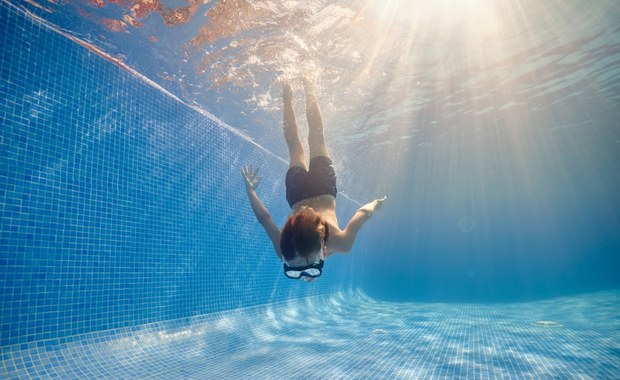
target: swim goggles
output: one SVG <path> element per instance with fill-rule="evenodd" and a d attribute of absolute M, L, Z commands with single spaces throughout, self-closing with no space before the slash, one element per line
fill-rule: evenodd
<path fill-rule="evenodd" d="M 321 276 L 324 263 L 323 258 L 319 261 L 308 265 L 295 267 L 291 267 L 285 263 L 283 264 L 285 276 L 291 279 L 299 279 L 303 276 L 311 278 L 315 278 Z"/>

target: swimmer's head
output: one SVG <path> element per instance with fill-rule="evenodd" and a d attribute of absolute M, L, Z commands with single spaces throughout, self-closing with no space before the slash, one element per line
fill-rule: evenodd
<path fill-rule="evenodd" d="M 310 207 L 303 207 L 298 212 L 291 215 L 286 222 L 281 231 L 280 246 L 282 255 L 289 265 L 303 265 L 317 262 L 323 257 L 326 250 L 325 244 L 328 236 L 328 226 L 320 214 Z"/>

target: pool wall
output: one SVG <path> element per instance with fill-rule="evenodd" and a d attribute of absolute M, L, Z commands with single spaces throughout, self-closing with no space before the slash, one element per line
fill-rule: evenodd
<path fill-rule="evenodd" d="M 263 179 L 258 192 L 280 226 L 288 214 L 283 185 L 287 164 L 218 120 L 191 108 L 91 50 L 85 48 L 4 2 L 0 2 L 0 23 L 5 31 L 0 38 L 0 222 L 1 347 L 5 350 L 24 349 L 42 342 L 62 342 L 81 335 L 195 316 L 297 298 L 338 292 L 352 288 L 351 269 L 354 261 L 337 257 L 329 264 L 329 275 L 312 285 L 285 279 L 270 243 L 252 213 L 239 170 L 243 164 L 253 163 L 261 168 Z M 339 197 L 339 217 L 346 218 L 359 206 L 345 197 Z"/>

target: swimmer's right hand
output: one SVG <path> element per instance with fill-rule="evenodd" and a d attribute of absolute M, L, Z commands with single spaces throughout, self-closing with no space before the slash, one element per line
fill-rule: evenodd
<path fill-rule="evenodd" d="M 383 204 L 387 198 L 387 196 L 382 197 L 384 198 L 376 199 L 374 202 L 376 203 L 375 210 L 380 209 Z"/>
<path fill-rule="evenodd" d="M 387 198 L 387 195 L 382 198 L 376 199 L 373 201 L 365 205 L 357 210 L 365 213 L 370 217 L 376 211 L 381 208 L 383 204 Z"/>
<path fill-rule="evenodd" d="M 251 190 L 256 190 L 260 183 L 263 177 L 258 177 L 258 172 L 259 168 L 254 169 L 253 163 L 249 165 L 244 165 L 241 169 L 242 174 L 246 185 L 246 189 Z"/>

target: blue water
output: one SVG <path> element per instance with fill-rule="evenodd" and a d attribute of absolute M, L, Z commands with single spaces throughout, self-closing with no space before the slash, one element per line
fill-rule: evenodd
<path fill-rule="evenodd" d="M 209 44 L 190 45 L 203 24 L 218 24 L 207 15 L 219 2 L 204 5 L 185 24 L 165 26 L 160 11 L 140 19 L 144 25 L 115 32 L 102 27 L 102 18 L 117 19 L 134 13 L 127 6 L 0 2 L 0 161 L 1 378 L 619 378 L 620 284 L 619 152 L 620 74 L 618 8 L 614 2 L 518 3 L 496 2 L 494 6 L 454 8 L 397 1 L 380 13 L 379 3 L 311 1 L 290 12 L 281 5 Z M 280 226 L 288 214 L 283 185 L 287 164 L 281 121 L 279 78 L 290 79 L 297 88 L 301 71 L 315 76 L 339 183 L 338 218 L 343 224 L 360 204 L 387 194 L 386 206 L 365 226 L 351 254 L 331 258 L 320 281 L 310 284 L 286 280 L 271 245 L 254 218 L 245 195 L 239 168 L 248 162 L 260 166 L 264 178 L 258 192 Z M 266 37 L 252 44 L 246 42 L 255 32 Z M 299 93 L 297 107 L 304 135 L 302 104 Z M 218 53 L 212 66 L 200 65 Z M 365 30 L 375 37 L 359 39 Z"/>

